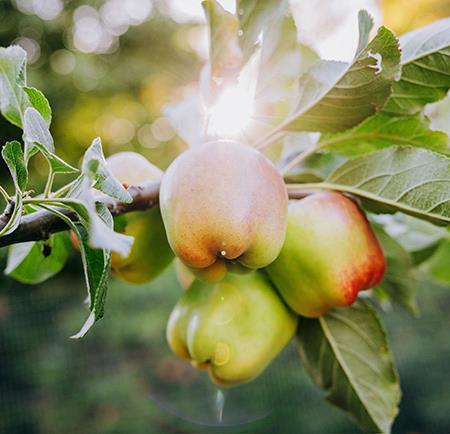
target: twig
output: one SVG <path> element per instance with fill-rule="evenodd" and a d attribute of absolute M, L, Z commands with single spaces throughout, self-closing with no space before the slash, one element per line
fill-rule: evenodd
<path fill-rule="evenodd" d="M 66 223 L 56 216 L 49 212 L 41 210 L 25 216 L 16 230 L 10 234 L 0 237 L 0 247 L 2 247 L 22 242 L 44 240 L 48 238 L 50 234 L 63 231 L 68 229 Z M 133 203 L 124 203 L 113 200 L 109 198 L 102 199 L 107 205 L 113 216 L 119 215 L 134 211 L 142 211 L 150 208 L 158 204 L 159 196 L 159 182 L 151 182 L 138 186 L 132 186 L 127 189 L 133 199 Z M 71 211 L 59 209 L 63 213 L 73 221 L 77 221 L 77 214 Z M 7 220 L 0 218 L 0 230 L 7 224 Z"/>

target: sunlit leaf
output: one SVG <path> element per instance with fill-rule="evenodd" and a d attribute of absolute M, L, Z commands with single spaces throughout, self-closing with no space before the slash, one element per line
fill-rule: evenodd
<path fill-rule="evenodd" d="M 282 129 L 290 131 L 307 131 L 336 132 L 345 130 L 356 125 L 381 108 L 390 94 L 392 82 L 398 75 L 400 68 L 399 64 L 400 54 L 396 37 L 387 28 L 381 27 L 376 36 L 357 56 L 350 65 L 341 62 L 327 61 L 319 61 L 301 80 L 300 98 L 296 111 L 283 122 Z"/>
<path fill-rule="evenodd" d="M 420 115 L 402 116 L 391 116 L 385 113 L 376 113 L 352 129 L 344 132 L 332 134 L 323 134 L 317 145 L 318 148 L 331 148 L 342 154 L 349 155 L 358 155 L 394 145 L 406 145 L 427 148 L 450 156 L 450 143 L 449 138 L 445 133 L 429 129 L 429 120 Z"/>
<path fill-rule="evenodd" d="M 358 26 L 359 34 L 358 43 L 355 55 L 356 58 L 365 48 L 368 45 L 370 33 L 373 27 L 374 23 L 373 19 L 370 15 L 366 10 L 360 10 L 358 14 Z"/>
<path fill-rule="evenodd" d="M 49 151 L 47 152 L 54 154 L 55 152 L 54 142 L 46 122 L 40 113 L 34 108 L 30 107 L 25 110 L 23 129 L 26 149 L 25 155 L 30 156 L 37 151 L 35 143 L 39 143 Z"/>
<path fill-rule="evenodd" d="M 366 432 L 389 432 L 393 421 L 398 412 L 398 406 L 401 394 L 397 374 L 385 334 L 380 321 L 375 312 L 366 302 L 358 301 L 349 308 L 334 309 L 325 316 L 318 319 L 301 318 L 297 334 L 300 355 L 305 368 L 319 387 L 326 391 L 328 400 L 348 413 Z"/>
<path fill-rule="evenodd" d="M 126 257 L 129 253 L 133 242 L 133 238 L 116 232 L 107 226 L 98 215 L 93 202 L 87 202 L 80 199 L 70 198 L 63 198 L 61 199 L 55 199 L 52 204 L 72 210 L 77 213 L 83 226 L 89 229 L 89 246 L 95 249 L 105 249 L 115 251 L 121 255 Z"/>
<path fill-rule="evenodd" d="M 399 38 L 402 51 L 402 73 L 400 81 L 394 83 L 391 97 L 387 100 L 384 110 L 391 113 L 402 114 L 413 114 L 421 111 L 425 104 L 437 101 L 445 97 L 450 87 L 450 18 L 445 18 L 420 29 L 408 33 Z"/>
<path fill-rule="evenodd" d="M 204 142 L 206 130 L 206 112 L 199 96 L 193 95 L 181 101 L 170 104 L 164 107 L 163 112 L 165 116 L 167 116 L 172 126 L 179 136 L 191 147 Z"/>
<path fill-rule="evenodd" d="M 124 187 L 116 179 L 109 171 L 103 152 L 100 138 L 96 138 L 84 154 L 82 165 L 82 172 L 84 173 L 94 181 L 93 187 L 122 202 L 131 203 L 132 199 L 130 195 Z"/>
<path fill-rule="evenodd" d="M 210 74 L 213 85 L 217 86 L 221 86 L 224 80 L 230 79 L 235 80 L 242 65 L 242 53 L 238 43 L 239 22 L 237 16 L 228 12 L 215 0 L 203 0 L 202 5 L 207 19 L 209 31 L 209 52 Z"/>
<path fill-rule="evenodd" d="M 18 127 L 22 127 L 23 123 L 23 117 L 25 110 L 28 106 L 28 99 L 22 87 L 25 83 L 26 52 L 19 46 L 11 46 L 7 48 L 0 48 L 0 109 L 3 116 L 10 122 Z"/>
<path fill-rule="evenodd" d="M 277 20 L 271 20 L 266 26 L 262 35 L 261 52 L 255 97 L 256 121 L 260 115 L 262 121 L 269 122 L 263 117 L 282 119 L 294 109 L 294 103 L 298 98 L 297 91 L 298 78 L 310 68 L 318 59 L 317 54 L 309 47 L 297 41 L 297 31 L 293 17 L 286 16 Z"/>
<path fill-rule="evenodd" d="M 240 31 L 239 41 L 245 60 L 248 60 L 254 51 L 262 32 L 266 31 L 269 24 L 282 21 L 281 17 L 287 13 L 288 7 L 288 0 L 238 0 L 236 5 L 237 13 L 239 18 L 241 33 Z"/>

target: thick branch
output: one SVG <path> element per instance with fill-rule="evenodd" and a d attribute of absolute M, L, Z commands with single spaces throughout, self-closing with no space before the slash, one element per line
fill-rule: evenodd
<path fill-rule="evenodd" d="M 53 214 L 47 211 L 41 210 L 23 217 L 21 223 L 13 233 L 0 237 L 0 247 L 2 247 L 22 242 L 43 240 L 48 238 L 50 234 L 67 230 L 68 226 L 59 218 Z M 132 186 L 127 189 L 134 201 L 128 204 L 115 201 L 108 198 L 105 201 L 113 216 L 124 214 L 133 211 L 140 211 L 148 209 L 158 204 L 159 194 L 159 182 L 153 182 L 138 186 Z M 66 210 L 58 209 L 74 221 L 77 221 L 77 215 L 73 212 Z M 0 230 L 8 223 L 4 219 L 0 221 Z"/>

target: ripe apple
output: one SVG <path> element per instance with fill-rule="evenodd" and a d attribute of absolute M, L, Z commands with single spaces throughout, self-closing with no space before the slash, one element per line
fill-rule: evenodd
<path fill-rule="evenodd" d="M 324 315 L 333 306 L 347 306 L 353 303 L 361 290 L 372 288 L 382 279 L 385 269 L 385 258 L 381 247 L 366 217 L 354 202 L 342 194 L 334 192 L 319 192 L 303 199 L 290 202 L 286 240 L 279 256 L 267 269 L 268 274 L 289 306 L 296 312 L 307 317 L 318 317 Z"/>

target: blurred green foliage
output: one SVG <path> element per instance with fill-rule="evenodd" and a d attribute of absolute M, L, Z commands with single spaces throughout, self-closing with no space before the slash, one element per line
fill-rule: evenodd
<path fill-rule="evenodd" d="M 290 346 L 255 383 L 226 392 L 221 422 L 217 391 L 202 373 L 197 373 L 188 364 L 173 357 L 165 341 L 165 322 L 181 291 L 172 267 L 154 283 L 134 286 L 114 280 L 109 291 L 106 316 L 84 340 L 72 341 L 68 337 L 76 331 L 87 314 L 80 304 L 85 296 L 80 258 L 75 251 L 64 271 L 55 278 L 36 286 L 23 285 L 3 275 L 0 279 L 0 432 L 11 434 L 34 433 L 166 433 L 175 432 L 230 433 L 355 432 L 355 426 L 339 411 L 325 404 L 321 392 L 315 388 L 300 366 L 294 345 Z M 25 44 L 35 58 L 28 69 L 29 83 L 43 91 L 51 102 L 54 112 L 52 128 L 59 155 L 75 166 L 94 136 L 101 135 L 107 154 L 126 149 L 139 152 L 164 169 L 185 144 L 169 130 L 161 114 L 162 106 L 180 95 L 184 86 L 197 78 L 203 60 L 189 42 L 199 29 L 197 24 L 177 23 L 166 14 L 163 0 L 154 8 L 151 18 L 140 26 L 129 27 L 109 54 L 83 53 L 74 48 L 72 38 L 73 16 L 78 7 L 88 4 L 99 10 L 104 1 L 66 1 L 60 15 L 49 21 L 17 10 L 18 1 L 2 0 L 0 4 L 0 46 L 17 42 Z M 419 291 L 419 303 L 422 314 L 418 320 L 399 310 L 384 315 L 402 381 L 403 395 L 400 413 L 393 432 L 450 432 L 449 389 L 450 342 L 448 338 L 450 301 L 449 288 L 423 281 Z M 31 185 L 42 185 L 46 175 L 44 162 L 36 157 L 33 161 Z M 0 142 L 20 137 L 19 130 L 0 118 Z M 0 166 L 0 182 L 5 182 L 5 167 Z M 5 250 L 0 252 L 1 268 L 5 267 Z"/>

